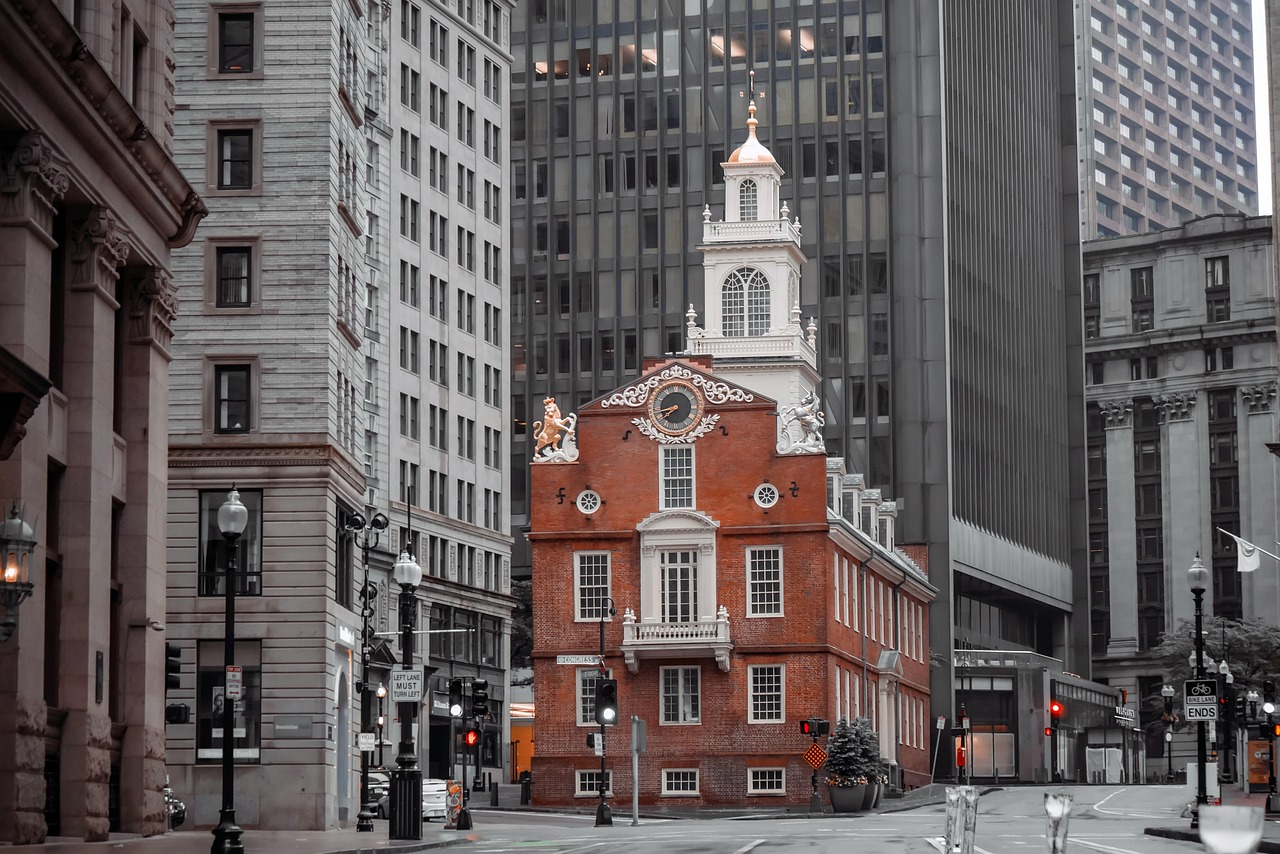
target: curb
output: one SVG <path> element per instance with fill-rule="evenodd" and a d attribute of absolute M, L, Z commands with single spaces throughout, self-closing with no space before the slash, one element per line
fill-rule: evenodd
<path fill-rule="evenodd" d="M 1198 832 L 1180 828 L 1144 828 L 1145 835 L 1191 842 L 1199 845 L 1201 841 Z M 1280 854 L 1280 840 L 1262 839 L 1259 844 L 1257 850 L 1266 854 Z"/>

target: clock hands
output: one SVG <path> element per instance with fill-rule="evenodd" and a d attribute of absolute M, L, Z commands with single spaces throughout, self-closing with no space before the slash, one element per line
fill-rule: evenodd
<path fill-rule="evenodd" d="M 656 414 L 659 417 L 665 417 L 676 411 L 679 407 L 678 403 L 671 406 L 657 411 Z"/>

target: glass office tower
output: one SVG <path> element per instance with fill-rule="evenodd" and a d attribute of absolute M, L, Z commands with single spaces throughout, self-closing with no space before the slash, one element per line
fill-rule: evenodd
<path fill-rule="evenodd" d="M 526 487 L 531 425 L 550 394 L 567 413 L 638 373 L 641 357 L 683 351 L 687 309 L 702 309 L 702 209 L 722 210 L 725 192 L 719 163 L 745 138 L 746 93 L 753 70 L 762 139 L 785 171 L 781 193 L 802 224 L 807 263 L 800 288 L 804 316 L 817 318 L 828 451 L 902 503 L 899 540 L 928 545 L 930 580 L 941 588 L 931 627 L 933 648 L 1004 646 L 1051 654 L 1086 674 L 1088 620 L 1072 621 L 1073 601 L 1084 601 L 1083 424 L 1073 37 L 1078 7 L 1007 0 L 867 0 L 817 4 L 771 0 L 531 0 L 513 14 L 512 140 L 513 518 L 517 530 L 533 500 Z M 946 666 L 935 680 L 936 706 L 945 711 L 952 670 Z M 527 547 L 518 536 L 512 572 L 528 573 Z"/>

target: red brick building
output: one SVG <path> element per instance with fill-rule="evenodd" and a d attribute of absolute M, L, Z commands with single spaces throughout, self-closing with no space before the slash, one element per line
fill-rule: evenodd
<path fill-rule="evenodd" d="M 897 766 L 898 782 L 910 788 L 929 781 L 928 609 L 935 593 L 922 569 L 893 544 L 896 507 L 824 454 L 813 324 L 802 329 L 798 304 L 799 230 L 777 198 L 781 169 L 755 137 L 754 116 L 747 141 L 726 163 L 726 220 L 716 223 L 704 212 L 707 327 L 699 328 L 691 306 L 686 355 L 646 360 L 640 378 L 564 417 L 548 398 L 531 479 L 535 705 L 534 799 L 540 805 L 595 799 L 601 759 L 589 747 L 602 636 L 605 668 L 618 682 L 620 725 L 608 729 L 607 778 L 612 801 L 626 803 L 637 783 L 642 804 L 806 805 L 811 792 L 800 719 L 868 716 L 880 734 L 882 755 Z M 632 715 L 647 723 L 647 747 L 635 782 L 630 761 Z"/>

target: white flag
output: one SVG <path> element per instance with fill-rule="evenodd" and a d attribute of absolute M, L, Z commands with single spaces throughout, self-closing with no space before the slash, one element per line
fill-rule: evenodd
<path fill-rule="evenodd" d="M 1251 572 L 1257 569 L 1260 565 L 1260 560 L 1261 554 L 1259 549 L 1246 541 L 1237 538 L 1238 544 L 1238 563 L 1237 568 L 1238 572 Z"/>
<path fill-rule="evenodd" d="M 1231 537 L 1236 541 L 1238 549 L 1238 561 L 1237 568 L 1238 572 L 1251 572 L 1259 568 L 1261 555 L 1265 554 L 1280 562 L 1279 557 L 1221 528 L 1216 529 Z"/>

